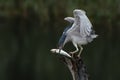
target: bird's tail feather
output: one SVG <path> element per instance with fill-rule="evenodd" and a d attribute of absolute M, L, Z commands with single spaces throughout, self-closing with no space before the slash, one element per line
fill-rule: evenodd
<path fill-rule="evenodd" d="M 87 36 L 87 40 L 88 42 L 92 42 L 94 38 L 95 38 L 99 35 L 93 34 L 95 35 Z"/>
<path fill-rule="evenodd" d="M 95 38 L 99 36 L 95 34 L 90 36 L 92 37 L 90 38 Z"/>

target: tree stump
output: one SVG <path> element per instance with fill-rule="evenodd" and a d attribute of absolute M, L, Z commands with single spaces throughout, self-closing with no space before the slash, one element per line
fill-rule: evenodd
<path fill-rule="evenodd" d="M 65 64 L 69 69 L 72 75 L 73 79 L 74 80 L 88 80 L 88 75 L 85 64 L 84 64 L 82 59 L 80 59 L 82 58 L 75 55 L 75 54 L 71 56 L 72 55 L 70 55 L 66 52 L 62 50 L 59 52 L 59 49 L 51 49 L 52 54 L 53 53 L 56 53 L 60 56 L 59 59 L 62 60 L 63 64 L 64 62 Z"/>

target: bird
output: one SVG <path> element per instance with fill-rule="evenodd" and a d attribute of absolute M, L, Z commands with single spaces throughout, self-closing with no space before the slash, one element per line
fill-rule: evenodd
<path fill-rule="evenodd" d="M 78 57 L 80 57 L 81 53 L 83 49 L 82 45 L 85 45 L 93 41 L 93 39 L 97 37 L 98 36 L 93 29 L 93 27 L 90 21 L 87 16 L 85 11 L 80 9 L 75 9 L 74 11 L 73 9 L 73 14 L 74 18 L 72 17 L 68 18 L 70 19 L 65 19 L 70 22 L 71 25 L 72 23 L 72 26 L 68 27 L 67 26 L 65 30 L 64 30 L 62 35 L 59 41 L 59 50 L 63 48 L 65 44 L 71 41 L 73 44 L 73 46 L 77 49 L 74 51 L 69 53 L 73 54 L 78 52 L 79 51 Z M 80 52 L 79 50 L 80 47 Z"/>

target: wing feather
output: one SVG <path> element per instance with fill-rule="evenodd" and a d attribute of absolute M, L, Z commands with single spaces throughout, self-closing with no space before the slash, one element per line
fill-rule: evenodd
<path fill-rule="evenodd" d="M 81 13 L 79 16 L 79 12 L 78 14 L 73 14 L 75 15 L 75 19 L 73 24 L 71 28 L 66 32 L 68 35 L 74 35 L 79 34 L 79 37 L 86 37 L 91 35 L 92 31 L 92 25 L 90 21 L 84 12 L 83 14 L 82 12 L 82 16 Z"/>
<path fill-rule="evenodd" d="M 84 15 L 80 17 L 81 22 L 80 23 L 80 35 L 83 37 L 89 36 L 91 33 L 92 29 L 92 25 L 90 21 L 89 20 L 86 15 Z"/>

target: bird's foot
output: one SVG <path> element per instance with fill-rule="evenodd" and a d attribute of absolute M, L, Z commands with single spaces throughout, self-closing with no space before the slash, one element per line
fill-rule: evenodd
<path fill-rule="evenodd" d="M 70 52 L 70 54 L 74 54 L 79 51 L 72 51 L 74 52 Z"/>
<path fill-rule="evenodd" d="M 73 57 L 75 53 L 79 52 L 76 50 L 77 51 L 70 52 L 71 56 Z"/>

